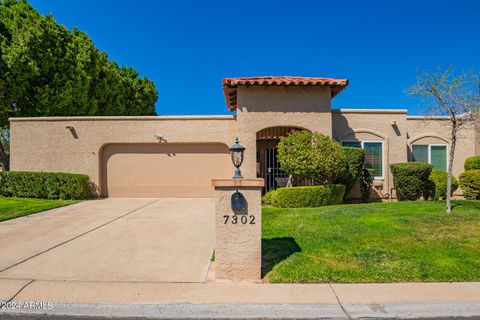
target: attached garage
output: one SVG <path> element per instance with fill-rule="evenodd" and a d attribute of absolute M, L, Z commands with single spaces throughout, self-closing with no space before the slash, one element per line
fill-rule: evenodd
<path fill-rule="evenodd" d="M 102 149 L 101 166 L 101 192 L 103 196 L 114 197 L 196 197 L 200 198 L 213 197 L 212 179 L 230 177 L 233 171 L 228 146 L 218 143 L 146 143 L 144 144 L 109 144 Z"/>

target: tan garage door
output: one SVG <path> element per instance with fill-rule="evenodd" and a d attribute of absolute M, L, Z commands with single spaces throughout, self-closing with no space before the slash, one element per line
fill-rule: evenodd
<path fill-rule="evenodd" d="M 194 144 L 172 143 L 157 143 L 155 144 L 112 144 L 105 147 L 102 153 L 102 195 L 112 197 L 213 197 L 213 189 L 211 185 L 211 178 L 226 178 L 232 175 L 232 167 L 228 147 L 223 144 Z"/>

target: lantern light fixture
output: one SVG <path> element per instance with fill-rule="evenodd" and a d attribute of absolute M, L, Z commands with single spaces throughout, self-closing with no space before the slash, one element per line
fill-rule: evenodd
<path fill-rule="evenodd" d="M 244 152 L 246 148 L 239 143 L 239 140 L 237 136 L 235 143 L 230 148 L 230 153 L 233 164 L 234 165 L 236 169 L 233 177 L 234 179 L 243 178 L 242 174 L 241 173 L 240 166 L 242 165 L 244 157 Z"/>

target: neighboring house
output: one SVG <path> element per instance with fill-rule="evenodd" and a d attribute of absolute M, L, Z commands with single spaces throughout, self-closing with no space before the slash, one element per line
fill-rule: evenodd
<path fill-rule="evenodd" d="M 237 136 L 246 149 L 242 172 L 245 178 L 264 177 L 269 190 L 286 181 L 276 159 L 276 146 L 280 138 L 295 130 L 317 131 L 331 136 L 344 145 L 364 148 L 366 152 L 366 165 L 375 170 L 375 188 L 380 197 L 392 193 L 393 184 L 389 164 L 410 161 L 428 162 L 437 168 L 446 170 L 449 145 L 449 123 L 446 118 L 407 116 L 407 110 L 377 109 L 331 109 L 331 100 L 348 85 L 348 80 L 323 78 L 284 77 L 224 78 L 223 85 L 228 109 L 236 114 L 229 116 L 68 117 L 11 118 L 11 170 L 87 173 L 97 188 L 97 195 L 116 197 L 212 197 L 211 178 L 231 178 L 233 171 L 228 149 Z M 479 134 L 471 128 L 460 132 L 453 172 L 456 177 L 462 172 L 465 158 L 480 153 Z"/>

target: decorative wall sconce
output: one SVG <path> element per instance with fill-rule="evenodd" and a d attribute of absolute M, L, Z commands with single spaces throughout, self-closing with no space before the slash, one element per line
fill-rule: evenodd
<path fill-rule="evenodd" d="M 233 163 L 236 168 L 233 178 L 237 179 L 238 178 L 243 178 L 242 174 L 241 173 L 240 167 L 243 162 L 244 156 L 244 152 L 246 148 L 239 143 L 239 140 L 237 136 L 235 143 L 230 149 L 231 158 Z"/>

